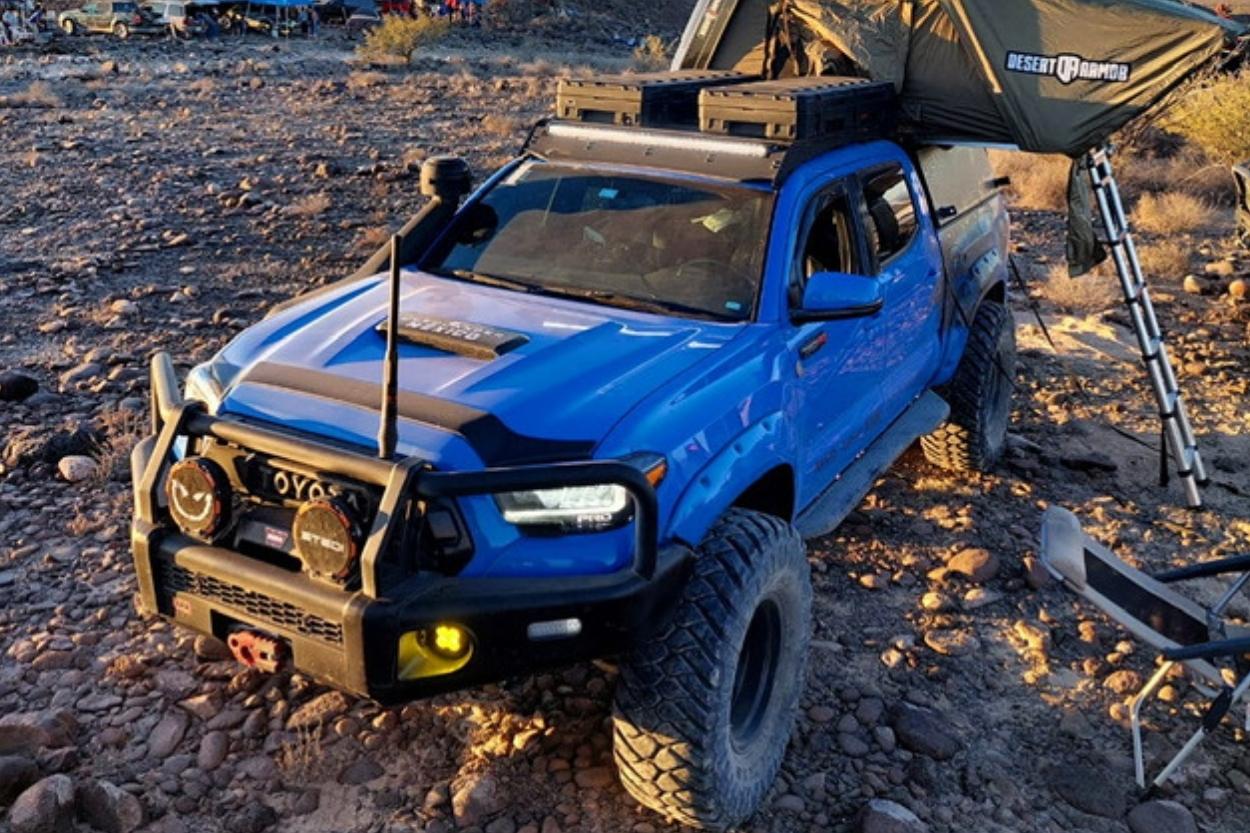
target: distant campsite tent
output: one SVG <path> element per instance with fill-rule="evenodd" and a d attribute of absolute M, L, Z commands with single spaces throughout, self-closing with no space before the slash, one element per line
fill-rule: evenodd
<path fill-rule="evenodd" d="M 1215 57 L 1240 28 L 1208 11 L 1169 0 L 774 0 L 703 0 L 692 18 L 678 59 L 685 68 L 743 68 L 769 75 L 860 75 L 895 83 L 905 119 L 920 138 L 1011 144 L 1028 151 L 1079 156 L 1152 106 L 1194 71 Z"/>

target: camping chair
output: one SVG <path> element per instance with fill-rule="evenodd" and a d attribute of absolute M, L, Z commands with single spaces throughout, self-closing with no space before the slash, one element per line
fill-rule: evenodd
<path fill-rule="evenodd" d="M 1250 583 L 1250 554 L 1197 564 L 1151 575 L 1127 565 L 1109 550 L 1084 533 L 1075 514 L 1054 506 L 1044 513 L 1041 538 L 1041 559 L 1049 571 L 1069 588 L 1102 609 L 1104 613 L 1158 651 L 1162 661 L 1157 671 L 1131 700 L 1130 710 L 1137 784 L 1146 788 L 1140 717 L 1141 706 L 1178 662 L 1193 674 L 1197 691 L 1210 698 L 1198 729 L 1151 783 L 1152 787 L 1163 784 L 1250 690 L 1250 629 L 1229 624 L 1224 615 L 1229 605 Z M 1172 586 L 1188 580 L 1235 573 L 1240 574 L 1212 608 L 1205 608 L 1177 592 Z"/>

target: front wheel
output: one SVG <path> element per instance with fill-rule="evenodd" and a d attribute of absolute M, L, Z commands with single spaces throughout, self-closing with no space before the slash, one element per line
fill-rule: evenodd
<path fill-rule="evenodd" d="M 929 462 L 951 471 L 990 471 L 1003 454 L 1010 415 L 1016 365 L 1015 325 L 1011 311 L 1005 304 L 987 301 L 979 308 L 973 321 L 967 346 L 953 379 L 941 393 L 950 404 L 951 412 L 948 421 L 934 432 L 921 438 L 922 448 Z"/>
<path fill-rule="evenodd" d="M 624 787 L 637 801 L 675 822 L 718 832 L 737 825 L 757 810 L 780 769 L 803 689 L 809 644 L 812 594 L 806 551 L 798 531 L 778 518 L 735 508 L 725 516 L 699 548 L 692 575 L 668 623 L 623 659 L 613 712 L 615 759 Z"/>
<path fill-rule="evenodd" d="M 127 25 L 123 23 L 116 23 L 113 27 L 113 34 L 120 39 L 126 39 L 130 36 L 130 31 Z"/>

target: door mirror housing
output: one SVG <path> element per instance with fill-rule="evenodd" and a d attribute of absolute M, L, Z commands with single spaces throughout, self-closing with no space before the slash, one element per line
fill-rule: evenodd
<path fill-rule="evenodd" d="M 818 272 L 808 278 L 800 309 L 793 310 L 792 317 L 797 323 L 836 320 L 871 316 L 880 311 L 885 303 L 881 282 L 878 278 L 838 272 Z"/>

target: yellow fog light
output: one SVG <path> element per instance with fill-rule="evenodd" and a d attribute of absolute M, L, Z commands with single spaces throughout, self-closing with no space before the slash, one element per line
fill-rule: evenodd
<path fill-rule="evenodd" d="M 456 624 L 444 623 L 427 629 L 405 633 L 400 637 L 397 648 L 397 673 L 400 680 L 413 680 L 451 674 L 465 667 L 473 655 L 473 638 L 468 630 Z"/>
<path fill-rule="evenodd" d="M 465 630 L 457 625 L 440 624 L 434 628 L 432 646 L 435 651 L 450 659 L 460 658 L 469 646 L 468 636 Z"/>

